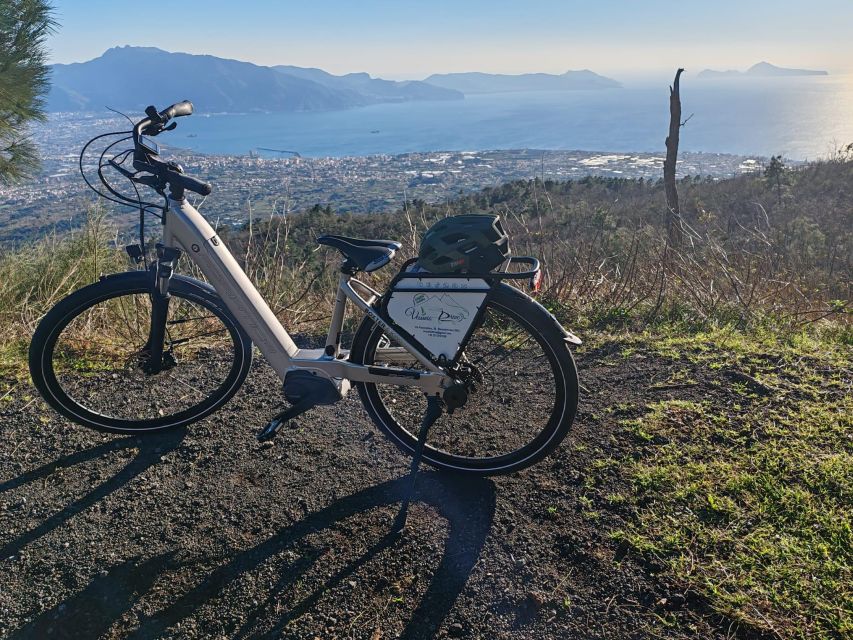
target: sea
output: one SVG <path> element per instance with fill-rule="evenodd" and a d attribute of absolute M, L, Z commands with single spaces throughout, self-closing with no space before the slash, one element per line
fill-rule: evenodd
<path fill-rule="evenodd" d="M 669 90 L 667 81 L 626 83 L 622 89 L 468 95 L 464 100 L 380 104 L 340 111 L 281 113 L 206 114 L 201 107 L 193 117 L 180 119 L 178 130 L 157 140 L 169 145 L 212 154 L 257 154 L 264 156 L 342 157 L 447 150 L 547 149 L 564 150 L 661 152 L 669 121 Z M 795 161 L 825 158 L 853 141 L 853 75 L 815 77 L 706 79 L 683 76 L 681 91 L 684 126 L 681 131 L 681 150 L 687 151 L 769 156 L 780 154 Z"/>

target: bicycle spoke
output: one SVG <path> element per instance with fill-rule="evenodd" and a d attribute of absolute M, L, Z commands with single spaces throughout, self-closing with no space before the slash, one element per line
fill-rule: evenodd
<path fill-rule="evenodd" d="M 216 330 L 207 332 L 194 335 L 189 337 L 172 340 L 169 341 L 169 345 L 173 346 L 186 343 L 192 340 L 204 337 L 215 335 L 220 335 L 227 332 L 227 329 L 223 328 Z"/>
<path fill-rule="evenodd" d="M 496 361 L 490 361 L 490 366 L 486 367 L 482 366 L 483 359 L 478 360 L 476 364 L 481 364 L 481 369 L 485 368 L 489 370 L 498 365 L 504 362 L 513 355 L 513 352 L 509 352 Z M 523 343 L 518 346 L 523 346 L 532 340 L 532 336 L 528 336 Z M 491 351 L 489 355 L 493 354 L 495 351 Z"/>
<path fill-rule="evenodd" d="M 215 319 L 217 317 L 213 315 L 207 316 L 202 316 L 190 318 L 185 318 L 178 320 L 171 320 L 167 321 L 167 325 L 185 324 L 183 323 L 194 321 L 199 321 L 211 319 Z"/>
<path fill-rule="evenodd" d="M 217 315 L 194 302 L 174 295 L 170 300 L 163 369 L 157 373 L 146 372 L 147 353 L 142 348 L 147 344 L 151 313 L 151 300 L 148 294 L 130 294 L 106 300 L 90 307 L 64 329 L 54 351 L 54 367 L 65 392 L 75 402 L 93 412 L 118 419 L 135 420 L 153 419 L 180 411 L 203 401 L 221 385 L 230 372 L 235 347 L 229 330 Z M 180 346 L 180 354 L 172 350 Z"/>
<path fill-rule="evenodd" d="M 470 337 L 460 358 L 459 376 L 472 375 L 475 380 L 465 405 L 451 415 L 445 414 L 431 427 L 429 444 L 432 448 L 449 455 L 477 460 L 511 454 L 534 440 L 549 423 L 557 401 L 555 375 L 550 362 L 538 339 L 527 326 L 499 307 L 489 307 Z M 425 409 L 423 394 L 415 388 L 378 385 L 377 390 L 383 404 L 397 423 L 413 438 Z M 382 351 L 400 348 L 392 340 Z M 404 350 L 398 359 L 403 360 Z"/>

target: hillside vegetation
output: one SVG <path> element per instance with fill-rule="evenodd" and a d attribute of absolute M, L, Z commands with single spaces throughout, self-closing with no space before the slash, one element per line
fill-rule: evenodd
<path fill-rule="evenodd" d="M 300 215 L 249 221 L 241 231 L 220 230 L 243 258 L 247 270 L 280 314 L 291 323 L 312 322 L 326 303 L 328 288 L 336 279 L 337 253 L 318 248 L 313 239 L 322 233 L 391 238 L 403 241 L 402 259 L 416 255 L 420 234 L 440 217 L 473 211 L 492 211 L 501 215 L 515 255 L 534 255 L 542 260 L 544 272 L 542 299 L 566 324 L 588 328 L 639 328 L 671 322 L 695 330 L 723 326 L 745 329 L 762 326 L 788 330 L 830 326 L 821 320 L 832 320 L 834 329 L 844 332 L 848 325 L 853 249 L 853 163 L 842 159 L 784 172 L 778 182 L 751 175 L 720 182 L 688 177 L 680 182 L 683 221 L 677 245 L 667 242 L 663 221 L 663 186 L 658 182 L 602 178 L 566 182 L 514 181 L 437 205 L 414 201 L 396 213 L 370 216 L 340 215 L 319 205 Z M 390 279 L 394 269 L 387 269 L 374 276 L 376 280 Z"/>
<path fill-rule="evenodd" d="M 679 182 L 683 213 L 680 236 L 672 243 L 666 239 L 662 185 L 643 181 L 590 178 L 574 182 L 515 181 L 441 204 L 413 202 L 392 215 L 340 216 L 320 205 L 302 214 L 251 221 L 241 230 L 220 230 L 277 314 L 293 331 L 318 332 L 329 315 L 338 256 L 312 242 L 322 232 L 403 240 L 402 258 L 415 255 L 420 234 L 438 217 L 476 210 L 500 212 L 511 237 L 513 252 L 542 258 L 545 277 L 539 300 L 588 342 L 578 353 L 589 366 L 637 371 L 624 379 L 641 386 L 606 402 L 586 387 L 580 422 L 600 424 L 607 437 L 580 454 L 591 459 L 572 505 L 584 519 L 606 531 L 617 549 L 615 562 L 634 558 L 685 605 L 717 617 L 720 627 L 779 638 L 841 638 L 853 633 L 853 467 L 850 300 L 853 248 L 853 162 L 843 157 L 784 172 L 777 181 L 755 175 L 719 182 L 690 177 Z M 63 295 L 103 273 L 126 268 L 126 258 L 102 213 L 94 212 L 88 227 L 67 238 L 53 238 L 0 258 L 0 320 L 5 386 L 19 385 L 27 339 L 40 316 Z M 556 487 L 547 520 L 560 519 L 567 493 Z M 679 625 L 673 602 L 659 604 L 662 625 Z M 390 267 L 370 282 L 377 288 L 394 273 Z M 572 607 L 569 595 L 559 595 L 568 612 Z"/>
<path fill-rule="evenodd" d="M 640 328 L 665 322 L 697 329 L 725 326 L 795 330 L 812 326 L 821 330 L 830 325 L 849 339 L 849 307 L 853 254 L 853 162 L 842 157 L 784 173 L 778 182 L 757 176 L 744 176 L 719 182 L 689 177 L 680 181 L 683 223 L 678 245 L 669 244 L 664 233 L 662 184 L 649 181 L 601 178 L 564 182 L 514 181 L 440 204 L 412 201 L 400 212 L 371 215 L 338 215 L 328 207 L 316 206 L 301 214 L 249 220 L 242 230 L 219 229 L 272 307 L 288 325 L 308 329 L 330 310 L 329 288 L 336 280 L 337 253 L 317 246 L 313 239 L 324 232 L 402 240 L 401 259 L 416 255 L 420 234 L 440 217 L 481 209 L 501 214 L 515 255 L 535 255 L 542 260 L 544 272 L 542 301 L 570 326 L 585 328 Z M 119 238 L 102 211 L 94 210 L 86 227 L 64 237 L 52 237 L 1 257 L 0 310 L 6 341 L 28 335 L 38 318 L 63 295 L 104 273 L 128 268 L 122 246 L 132 238 Z M 393 266 L 371 277 L 380 283 L 393 275 Z"/>

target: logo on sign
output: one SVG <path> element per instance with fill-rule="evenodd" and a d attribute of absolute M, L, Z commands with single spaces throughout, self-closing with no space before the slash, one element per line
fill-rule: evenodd
<path fill-rule="evenodd" d="M 459 323 L 467 320 L 471 312 L 454 300 L 451 296 L 446 294 L 436 295 L 418 293 L 413 298 L 413 305 L 407 308 L 405 312 L 408 317 L 419 321 L 449 323 Z"/>

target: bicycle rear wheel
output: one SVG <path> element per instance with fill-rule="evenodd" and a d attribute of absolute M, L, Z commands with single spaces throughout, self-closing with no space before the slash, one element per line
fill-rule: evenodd
<path fill-rule="evenodd" d="M 176 276 L 171 280 L 168 313 L 166 318 L 163 369 L 154 374 L 148 371 L 148 341 L 152 308 L 151 273 L 136 271 L 107 277 L 70 295 L 55 306 L 39 324 L 30 346 L 29 361 L 33 382 L 47 402 L 61 414 L 82 425 L 99 430 L 122 433 L 152 432 L 183 426 L 200 419 L 222 406 L 240 387 L 250 369 L 252 353 L 251 342 L 211 287 L 192 279 Z"/>
<path fill-rule="evenodd" d="M 578 380 L 575 365 L 559 323 L 543 307 L 515 288 L 501 283 L 491 294 L 484 313 L 474 329 L 459 361 L 462 366 L 459 376 L 471 382 L 467 403 L 451 415 L 445 414 L 431 427 L 423 456 L 424 461 L 442 470 L 487 475 L 510 473 L 532 465 L 553 451 L 565 437 L 573 421 L 578 401 Z M 356 383 L 366 409 L 376 424 L 403 451 L 410 454 L 414 451 L 418 429 L 426 408 L 426 397 L 418 388 L 368 383 Z M 365 318 L 353 340 L 351 359 L 360 364 L 419 368 L 418 362 L 369 318 Z"/>

